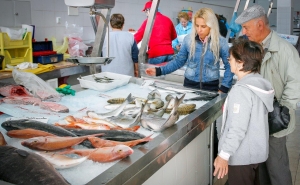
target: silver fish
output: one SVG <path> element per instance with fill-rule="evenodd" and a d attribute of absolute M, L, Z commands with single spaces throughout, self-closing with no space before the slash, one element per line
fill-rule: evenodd
<path fill-rule="evenodd" d="M 151 109 L 158 109 L 163 107 L 164 106 L 164 102 L 159 98 L 155 98 L 151 100 L 148 100 L 147 102 L 149 105 Z"/>
<path fill-rule="evenodd" d="M 104 108 L 108 110 L 114 110 L 121 106 L 123 104 L 107 104 L 109 105 L 105 105 Z M 125 106 L 124 110 L 130 108 L 136 107 L 136 105 L 134 104 L 129 104 Z"/>
<path fill-rule="evenodd" d="M 71 158 L 64 155 L 58 154 L 54 152 L 34 152 L 37 154 L 41 156 L 47 160 L 52 164 L 54 168 L 59 169 L 63 169 L 70 168 L 76 166 L 80 164 L 89 158 L 87 157 Z"/>
<path fill-rule="evenodd" d="M 123 128 L 128 128 L 132 127 L 136 125 L 140 122 L 142 113 L 144 106 L 144 104 L 141 108 L 140 106 L 140 111 L 136 117 L 134 118 L 131 116 L 125 116 L 121 114 L 120 115 L 106 118 L 106 120 L 115 124 Z"/>
<path fill-rule="evenodd" d="M 161 109 L 156 109 L 155 111 L 151 109 L 147 109 L 149 110 L 145 111 L 145 106 L 144 109 L 143 113 L 142 118 L 148 116 L 152 114 L 159 117 L 162 117 L 164 113 L 165 113 L 170 102 L 169 100 Z"/>
<path fill-rule="evenodd" d="M 161 95 L 157 89 L 155 89 L 149 93 L 147 97 L 148 100 L 153 100 L 151 99 L 159 98 L 160 100 L 161 96 Z"/>
<path fill-rule="evenodd" d="M 169 117 L 167 119 L 152 115 L 154 116 L 150 117 L 146 117 L 142 119 L 141 118 L 141 123 L 144 128 L 152 130 L 158 132 L 160 132 L 174 125 L 179 118 L 179 114 L 177 110 L 185 95 L 185 93 L 179 100 L 176 96 L 175 101 L 175 105 L 171 112 Z"/>
<path fill-rule="evenodd" d="M 113 116 L 117 116 L 122 112 L 126 105 L 128 105 L 131 101 L 132 103 L 133 99 L 131 95 L 131 92 L 126 99 L 121 105 L 121 106 L 114 110 L 106 113 L 97 113 L 93 111 L 87 111 L 87 115 L 92 118 L 101 119 Z"/>

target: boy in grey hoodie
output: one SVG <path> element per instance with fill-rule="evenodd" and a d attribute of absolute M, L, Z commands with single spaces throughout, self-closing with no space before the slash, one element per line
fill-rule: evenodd
<path fill-rule="evenodd" d="M 214 175 L 221 178 L 228 173 L 228 180 L 230 185 L 248 185 L 259 184 L 258 177 L 258 164 L 267 160 L 268 156 L 268 140 L 269 136 L 268 119 L 268 112 L 273 111 L 274 90 L 270 83 L 262 77 L 259 73 L 263 55 L 263 49 L 257 42 L 241 39 L 232 44 L 234 45 L 229 49 L 230 55 L 229 59 L 231 70 L 238 78 L 238 82 L 234 85 L 229 93 L 224 105 L 223 116 L 223 121 L 221 129 L 221 134 L 219 144 L 218 156 L 215 160 L 214 164 L 215 168 Z"/>

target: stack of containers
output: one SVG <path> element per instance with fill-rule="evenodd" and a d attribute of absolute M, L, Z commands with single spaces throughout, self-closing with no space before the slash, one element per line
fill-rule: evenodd
<path fill-rule="evenodd" d="M 45 41 L 41 41 L 37 42 L 33 41 L 32 43 L 33 53 L 33 62 L 36 63 L 46 64 L 59 62 L 62 61 L 63 61 L 63 54 L 59 54 L 55 51 L 53 51 L 53 46 L 52 41 L 49 41 L 45 39 Z"/>

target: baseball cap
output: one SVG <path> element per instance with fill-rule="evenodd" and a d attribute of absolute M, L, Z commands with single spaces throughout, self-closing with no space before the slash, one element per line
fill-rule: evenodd
<path fill-rule="evenodd" d="M 148 1 L 144 6 L 143 10 L 141 11 L 145 11 L 146 9 L 150 9 L 152 5 L 152 1 Z"/>
<path fill-rule="evenodd" d="M 243 24 L 253 19 L 260 17 L 265 16 L 265 11 L 263 7 L 259 5 L 254 5 L 250 7 L 245 10 L 239 15 L 235 21 L 235 23 L 239 24 Z"/>

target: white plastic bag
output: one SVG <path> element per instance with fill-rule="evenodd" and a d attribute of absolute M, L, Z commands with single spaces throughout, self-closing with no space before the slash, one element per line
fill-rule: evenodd
<path fill-rule="evenodd" d="M 32 94 L 36 97 L 42 99 L 40 100 L 54 101 L 56 102 L 60 101 L 61 97 L 60 94 L 47 83 L 43 80 L 34 74 L 33 73 L 25 72 L 20 71 L 16 69 L 15 68 L 12 72 L 13 77 L 15 82 L 18 84 L 22 85 L 27 88 L 30 92 Z"/>
<path fill-rule="evenodd" d="M 0 26 L 1 32 L 6 32 L 12 41 L 13 40 L 22 40 L 23 38 L 23 34 L 27 31 L 23 28 L 19 29 L 18 30 L 5 27 L 1 27 Z"/>
<path fill-rule="evenodd" d="M 85 56 L 85 53 L 88 48 L 88 46 L 83 43 L 82 39 L 83 31 L 83 27 L 77 26 L 79 25 L 73 24 L 69 25 L 67 21 L 65 25 L 66 26 L 65 35 L 68 39 L 69 44 L 68 45 L 68 52 L 72 57 Z"/>

